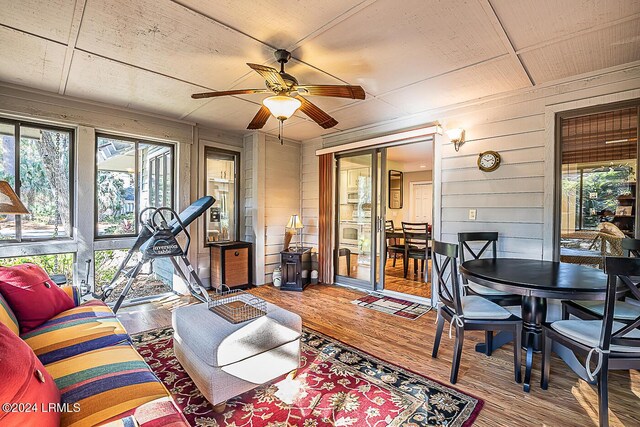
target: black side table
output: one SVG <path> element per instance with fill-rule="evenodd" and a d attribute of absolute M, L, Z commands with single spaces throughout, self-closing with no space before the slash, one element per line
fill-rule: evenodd
<path fill-rule="evenodd" d="M 303 291 L 306 286 L 310 283 L 311 267 L 311 248 L 303 248 L 305 247 L 293 248 L 293 247 L 281 252 L 281 258 L 282 280 L 280 290 Z M 307 271 L 306 277 L 303 279 L 303 270 Z"/>

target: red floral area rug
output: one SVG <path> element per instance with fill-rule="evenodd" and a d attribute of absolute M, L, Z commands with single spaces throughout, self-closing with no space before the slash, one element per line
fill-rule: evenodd
<path fill-rule="evenodd" d="M 307 427 L 342 426 L 366 427 L 401 426 L 470 426 L 483 406 L 483 401 L 427 378 L 383 361 L 308 328 L 303 329 L 301 364 L 294 379 L 288 378 L 270 385 L 262 386 L 228 401 L 225 412 L 216 414 L 174 356 L 171 328 L 162 328 L 132 335 L 134 344 L 154 372 L 170 391 L 192 426 L 220 427 L 224 426 L 245 427 L 271 426 L 276 427 L 300 426 Z"/>
<path fill-rule="evenodd" d="M 412 320 L 414 320 L 431 310 L 431 306 L 412 302 L 405 300 L 372 293 L 352 301 L 352 304 L 372 309 Z"/>

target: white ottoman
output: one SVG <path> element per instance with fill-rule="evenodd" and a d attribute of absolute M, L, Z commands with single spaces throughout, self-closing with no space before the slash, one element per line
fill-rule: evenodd
<path fill-rule="evenodd" d="M 177 308 L 172 315 L 172 321 L 174 332 L 174 349 L 176 357 L 206 399 L 220 411 L 224 409 L 224 404 L 227 400 L 273 380 L 298 368 L 300 355 L 300 340 L 302 324 L 301 317 L 267 302 L 267 315 L 253 320 L 237 324 L 232 324 L 209 310 L 206 303 Z"/>

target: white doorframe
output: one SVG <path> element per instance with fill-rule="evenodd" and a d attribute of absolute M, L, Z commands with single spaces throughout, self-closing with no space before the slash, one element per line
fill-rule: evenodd
<path fill-rule="evenodd" d="M 433 205 L 433 181 L 414 181 L 409 183 L 409 215 L 410 219 L 412 215 L 413 214 L 414 202 L 413 194 L 415 185 L 428 185 L 428 184 L 432 185 L 432 207 Z M 433 211 L 432 213 L 432 224 L 433 222 Z"/>
<path fill-rule="evenodd" d="M 443 144 L 450 144 L 449 138 L 441 134 L 434 135 L 434 145 L 433 150 L 434 154 L 432 182 L 433 180 L 433 191 L 432 240 L 436 240 L 441 241 L 441 217 L 442 195 L 442 148 Z M 437 292 L 437 277 L 435 279 L 432 268 L 431 281 L 432 286 L 431 293 L 431 301 L 432 307 L 436 307 L 439 300 Z"/>

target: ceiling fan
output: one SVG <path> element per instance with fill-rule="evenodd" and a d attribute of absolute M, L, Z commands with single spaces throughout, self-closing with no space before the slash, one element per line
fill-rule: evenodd
<path fill-rule="evenodd" d="M 247 63 L 248 66 L 259 74 L 265 79 L 266 89 L 243 89 L 224 91 L 218 91 L 192 94 L 192 98 L 197 99 L 234 95 L 261 93 L 273 93 L 274 95 L 263 100 L 262 106 L 246 129 L 261 129 L 265 125 L 270 114 L 277 118 L 282 126 L 282 122 L 290 117 L 299 109 L 319 125 L 325 129 L 333 127 L 339 123 L 321 109 L 301 95 L 345 98 L 365 100 L 365 91 L 361 86 L 347 85 L 300 85 L 295 77 L 285 72 L 284 67 L 291 57 L 291 53 L 283 49 L 277 49 L 274 54 L 276 59 L 280 64 L 280 72 L 274 68 L 257 64 Z"/>

